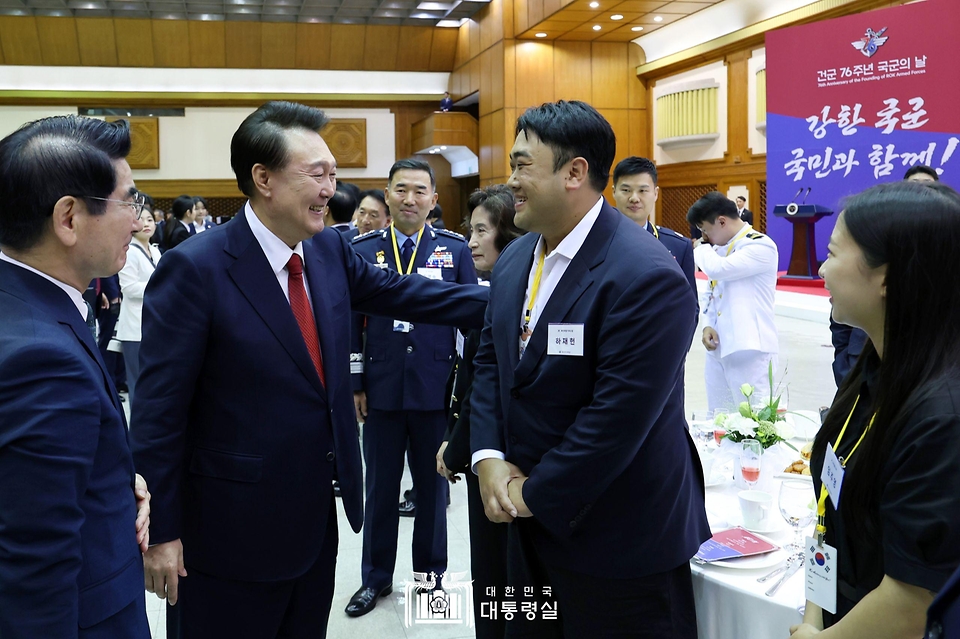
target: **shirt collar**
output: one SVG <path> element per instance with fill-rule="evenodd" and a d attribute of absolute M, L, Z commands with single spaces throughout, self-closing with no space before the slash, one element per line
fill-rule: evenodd
<path fill-rule="evenodd" d="M 82 293 L 75 288 L 48 275 L 28 265 L 14 259 L 5 254 L 0 253 L 0 260 L 5 261 L 20 267 L 40 276 L 54 284 L 66 292 L 80 313 L 84 323 L 87 319 L 88 309 L 87 302 L 82 298 Z"/>
<path fill-rule="evenodd" d="M 561 255 L 569 260 L 573 259 L 584 243 L 589 233 L 592 229 L 599 215 L 603 202 L 602 196 L 574 228 L 557 246 L 546 258 L 548 259 L 556 255 Z M 538 242 L 536 251 L 542 250 L 543 240 L 542 235 Z"/>
<path fill-rule="evenodd" d="M 246 219 L 254 236 L 260 245 L 273 271 L 277 276 L 285 268 L 291 257 L 295 253 L 303 259 L 304 255 L 301 241 L 292 249 L 264 225 L 253 210 L 249 200 L 245 206 L 245 213 Z"/>
<path fill-rule="evenodd" d="M 418 243 L 418 238 L 420 231 L 415 232 L 414 234 L 409 236 L 404 234 L 400 231 L 395 226 L 391 225 L 396 234 L 398 245 L 401 249 L 406 239 L 411 239 L 414 243 L 415 248 Z M 423 226 L 424 230 L 427 227 Z"/>

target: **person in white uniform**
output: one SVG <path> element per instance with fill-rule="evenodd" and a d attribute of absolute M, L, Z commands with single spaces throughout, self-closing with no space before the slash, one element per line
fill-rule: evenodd
<path fill-rule="evenodd" d="M 768 236 L 758 232 L 740 218 L 736 204 L 719 192 L 711 192 L 696 202 L 687 213 L 687 221 L 702 232 L 704 242 L 694 249 L 694 262 L 710 279 L 707 292 L 701 304 L 704 317 L 702 342 L 707 351 L 705 377 L 709 409 L 731 409 L 745 399 L 739 388 L 746 383 L 755 387 L 754 398 L 767 398 L 770 393 L 768 368 L 772 362 L 775 373 L 777 368 L 778 337 L 774 316 L 774 305 L 778 263 L 778 248 Z"/>

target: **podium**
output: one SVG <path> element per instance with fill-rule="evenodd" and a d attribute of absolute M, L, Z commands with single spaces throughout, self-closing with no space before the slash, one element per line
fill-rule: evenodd
<path fill-rule="evenodd" d="M 826 216 L 833 215 L 833 211 L 826 207 L 812 204 L 800 204 L 792 203 L 785 205 L 777 205 L 774 209 L 774 215 L 788 220 L 793 225 L 793 240 L 790 261 L 786 276 L 805 279 L 811 279 L 818 278 L 819 267 L 816 254 L 815 237 L 815 223 L 820 219 Z"/>

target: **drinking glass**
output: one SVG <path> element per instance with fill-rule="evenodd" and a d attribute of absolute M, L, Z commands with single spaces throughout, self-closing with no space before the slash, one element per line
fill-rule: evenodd
<path fill-rule="evenodd" d="M 762 449 L 759 441 L 752 439 L 744 439 L 741 443 L 740 461 L 741 463 L 741 473 L 747 486 L 752 489 L 759 482 L 760 474 Z"/>
<path fill-rule="evenodd" d="M 781 514 L 785 520 L 794 530 L 794 541 L 785 547 L 792 554 L 802 553 L 804 544 L 803 537 L 803 531 L 811 525 L 816 517 L 816 496 L 811 482 L 804 480 L 784 480 L 781 485 L 779 493 L 779 506 Z"/>
<path fill-rule="evenodd" d="M 713 417 L 711 412 L 704 410 L 693 411 L 689 426 L 690 426 L 691 435 L 697 444 L 699 449 L 707 449 L 708 443 L 712 436 L 713 427 L 712 424 Z"/>
<path fill-rule="evenodd" d="M 713 429 L 713 434 L 715 442 L 718 447 L 721 445 L 721 441 L 723 437 L 726 433 L 726 429 L 721 426 L 715 426 Z M 723 408 L 719 408 L 714 410 L 714 423 L 716 423 L 716 418 L 722 414 L 729 412 Z"/>

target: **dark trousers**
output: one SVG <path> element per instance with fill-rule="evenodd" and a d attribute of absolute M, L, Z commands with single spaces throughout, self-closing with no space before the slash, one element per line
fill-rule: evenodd
<path fill-rule="evenodd" d="M 134 601 L 110 617 L 91 627 L 79 629 L 78 635 L 79 639 L 115 639 L 119 638 L 130 639 L 150 639 L 151 634 L 145 608 L 145 599 L 142 595 L 134 598 Z"/>
<path fill-rule="evenodd" d="M 132 411 L 136 382 L 139 376 L 140 367 L 139 360 L 140 342 L 128 341 L 122 341 L 122 352 L 126 374 L 126 381 L 128 389 L 128 397 L 130 409 Z"/>
<path fill-rule="evenodd" d="M 480 494 L 478 477 L 469 469 L 465 472 L 467 484 L 471 566 L 473 581 L 473 594 L 476 635 L 477 639 L 501 639 L 505 636 L 506 620 L 501 616 L 495 619 L 481 617 L 481 603 L 499 599 L 503 596 L 504 588 L 509 584 L 507 574 L 507 548 L 508 526 L 504 524 L 491 522 L 486 516 Z M 495 596 L 491 597 L 486 593 L 491 589 Z"/>
<path fill-rule="evenodd" d="M 382 589 L 393 582 L 398 542 L 399 518 L 397 503 L 403 470 L 404 454 L 409 439 L 410 468 L 417 497 L 413 536 L 412 561 L 414 571 L 440 576 L 445 572 L 447 563 L 447 538 L 446 503 L 448 488 L 446 480 L 437 474 L 435 458 L 445 432 L 446 420 L 444 411 L 382 411 L 370 409 L 363 430 L 363 449 L 366 466 L 366 500 L 363 530 L 362 585 Z"/>
<path fill-rule="evenodd" d="M 551 598 L 542 596 L 544 587 L 550 587 L 558 609 L 559 621 L 543 621 L 539 612 L 535 621 L 528 621 L 524 615 L 518 613 L 507 625 L 507 637 L 541 638 L 545 639 L 564 638 L 629 637 L 645 639 L 697 639 L 697 625 L 691 574 L 689 564 L 685 563 L 670 571 L 629 579 L 619 579 L 614 575 L 599 577 L 572 572 L 561 567 L 544 563 L 533 542 L 530 529 L 536 522 L 528 520 L 518 520 L 508 525 L 508 573 L 510 585 L 516 588 L 515 601 L 523 601 L 521 594 L 524 586 L 532 586 L 539 602 Z M 615 553 L 617 549 L 595 549 Z"/>
<path fill-rule="evenodd" d="M 168 637 L 187 639 L 321 639 L 325 637 L 333 597 L 338 546 L 338 532 L 335 499 L 331 496 L 331 505 L 326 532 L 317 559 L 308 571 L 295 579 L 272 582 L 235 581 L 204 573 L 191 566 L 186 566 L 188 577 L 180 579 L 179 600 L 176 606 L 167 608 Z"/>

